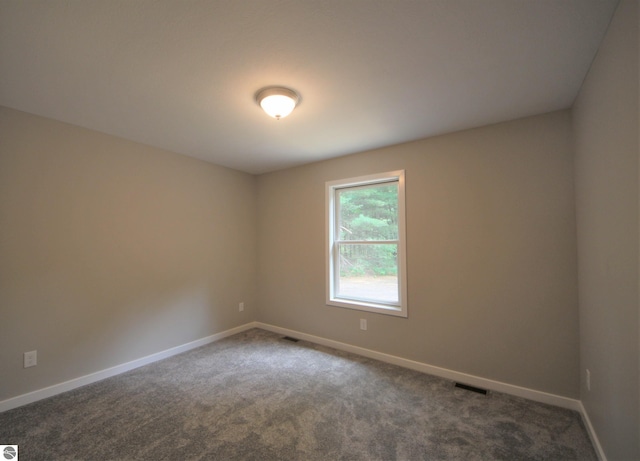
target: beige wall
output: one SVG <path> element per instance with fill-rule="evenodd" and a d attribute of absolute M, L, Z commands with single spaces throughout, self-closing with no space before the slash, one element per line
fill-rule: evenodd
<path fill-rule="evenodd" d="M 638 8 L 636 0 L 622 0 L 577 100 L 573 111 L 576 155 L 576 190 L 578 241 L 581 354 L 581 398 L 609 461 L 640 459 L 639 432 L 639 404 L 640 392 L 639 369 L 638 225 L 638 155 Z M 586 390 L 585 369 L 591 370 L 591 391 Z"/>
<path fill-rule="evenodd" d="M 0 341 L 0 400 L 94 372 L 201 338 L 255 320 L 256 209 L 255 180 L 253 176 L 84 129 L 0 107 Z M 38 367 L 22 368 L 22 352 L 38 349 Z M 246 311 L 238 313 L 239 301 L 246 302 Z"/>
<path fill-rule="evenodd" d="M 574 398 L 578 397 L 578 327 L 573 166 L 569 112 L 564 111 L 415 142 L 263 175 L 258 178 L 259 320 L 271 324 L 474 375 Z M 406 169 L 407 242 L 408 254 L 408 319 L 325 306 L 325 181 L 387 171 Z M 368 331 L 360 331 L 358 318 L 368 318 Z"/>

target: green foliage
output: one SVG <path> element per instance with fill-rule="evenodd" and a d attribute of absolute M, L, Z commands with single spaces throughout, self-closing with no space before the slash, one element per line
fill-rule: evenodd
<path fill-rule="evenodd" d="M 397 275 L 397 244 L 377 244 L 373 245 L 369 244 L 340 244 L 340 275 L 344 277 L 353 276 L 362 276 L 367 275 L 374 276 Z"/>
<path fill-rule="evenodd" d="M 339 192 L 341 240 L 378 240 L 397 239 L 398 232 L 397 217 L 398 208 L 397 185 L 393 183 L 376 185 L 363 188 L 346 189 Z"/>
<path fill-rule="evenodd" d="M 397 220 L 398 206 L 398 192 L 397 183 L 392 183 L 358 188 L 346 189 L 339 192 L 339 215 L 340 239 L 347 241 L 375 241 L 396 240 L 398 236 L 398 224 Z M 397 244 L 387 244 L 342 244 L 340 250 L 340 276 L 383 275 L 397 275 Z"/>

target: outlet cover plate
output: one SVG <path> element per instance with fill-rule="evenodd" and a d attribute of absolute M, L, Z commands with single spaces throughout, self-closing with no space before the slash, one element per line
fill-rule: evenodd
<path fill-rule="evenodd" d="M 27 368 L 32 367 L 37 365 L 37 350 L 26 352 L 24 354 L 24 368 Z"/>

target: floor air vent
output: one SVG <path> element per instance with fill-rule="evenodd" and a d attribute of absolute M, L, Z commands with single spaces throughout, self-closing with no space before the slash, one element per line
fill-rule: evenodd
<path fill-rule="evenodd" d="M 463 389 L 481 394 L 485 395 L 489 392 L 485 389 L 480 388 L 460 383 L 456 382 L 455 387 Z"/>
<path fill-rule="evenodd" d="M 297 342 L 300 340 L 292 337 L 286 336 L 281 339 L 287 340 L 293 342 Z"/>

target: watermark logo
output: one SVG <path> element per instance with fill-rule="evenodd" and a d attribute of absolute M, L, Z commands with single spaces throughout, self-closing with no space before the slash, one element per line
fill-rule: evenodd
<path fill-rule="evenodd" d="M 9 460 L 18 461 L 18 445 L 0 445 L 0 460 Z"/>

